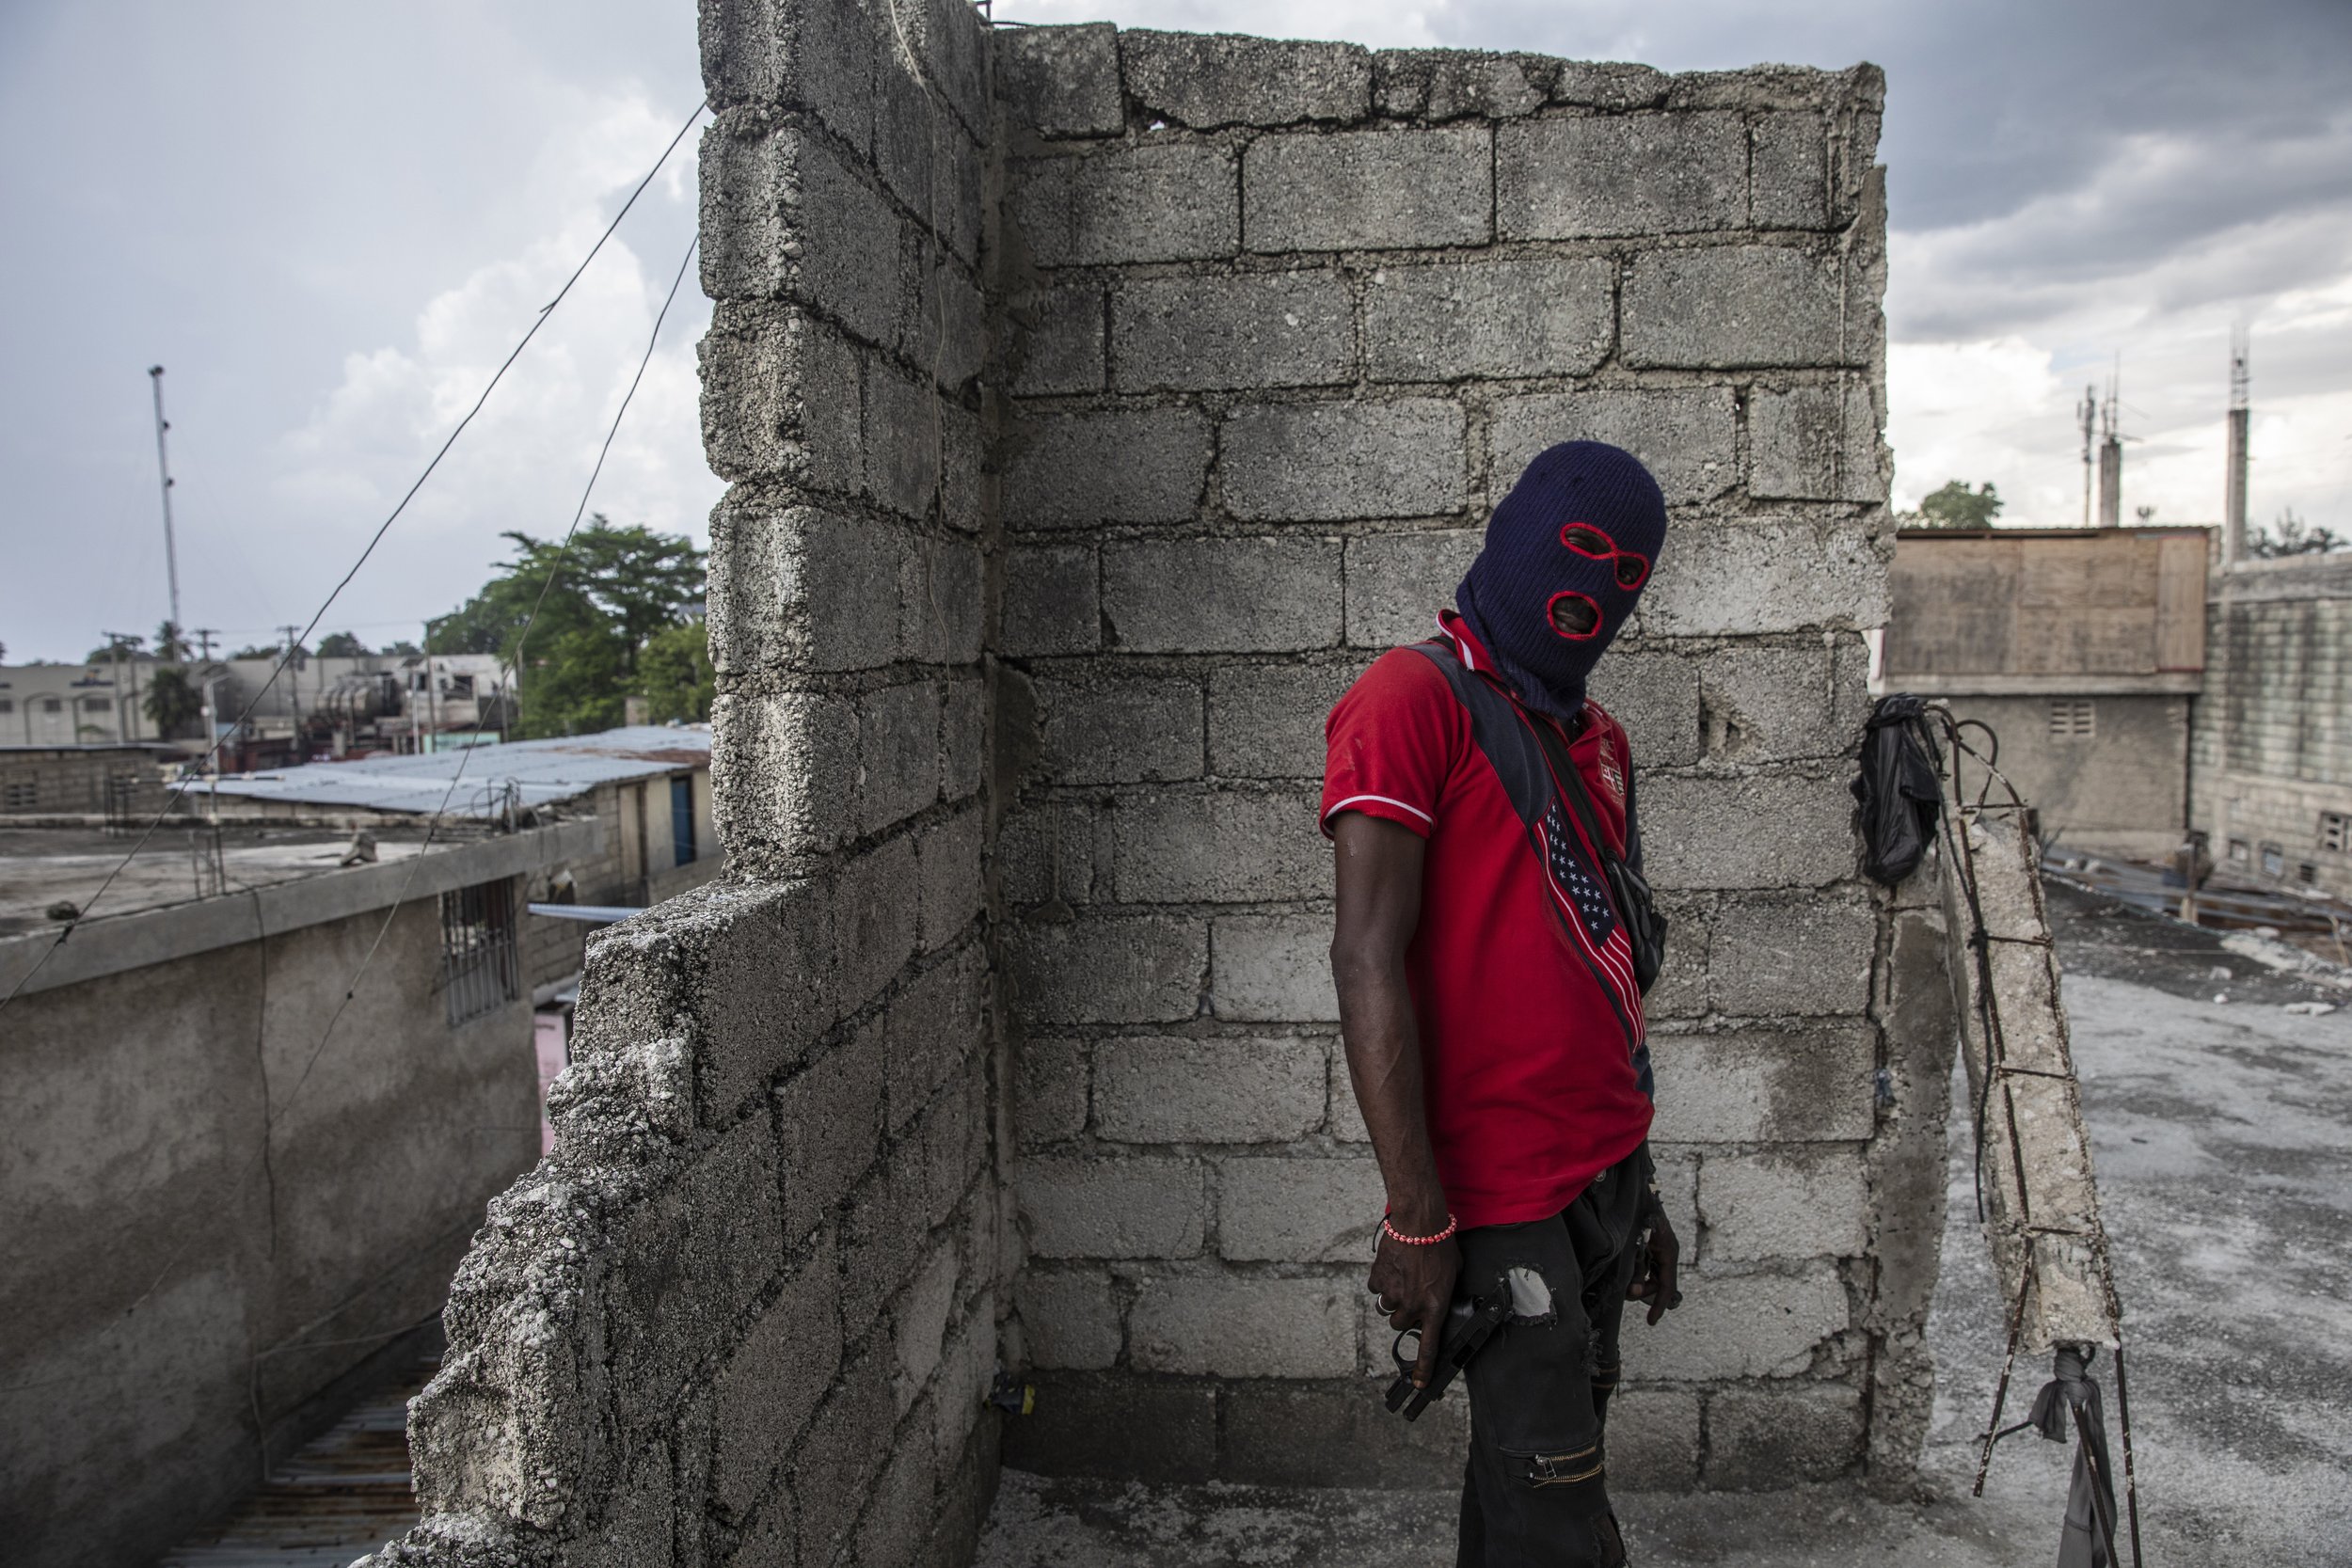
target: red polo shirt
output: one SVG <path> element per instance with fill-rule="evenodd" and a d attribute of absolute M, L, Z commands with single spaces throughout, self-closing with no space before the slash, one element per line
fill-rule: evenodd
<path fill-rule="evenodd" d="M 1622 932 L 1596 941 L 1606 915 L 1577 919 L 1578 899 L 1592 912 L 1598 864 L 1565 800 L 1547 829 L 1575 834 L 1574 853 L 1563 857 L 1537 847 L 1472 734 L 1470 717 L 1439 669 L 1422 653 L 1397 648 L 1383 656 L 1345 693 L 1327 719 L 1327 755 L 1322 822 L 1351 810 L 1400 823 L 1427 840 L 1420 925 L 1406 956 L 1423 1059 L 1428 1127 L 1451 1211 L 1464 1227 L 1539 1220 L 1565 1210 L 1597 1174 L 1630 1154 L 1647 1134 L 1653 1110 L 1641 1078 L 1642 1017 Z M 1569 749 L 1613 852 L 1623 852 L 1629 752 L 1622 727 L 1591 701 Z M 1489 657 L 1458 616 L 1447 611 L 1440 625 L 1465 667 L 1491 680 Z"/>

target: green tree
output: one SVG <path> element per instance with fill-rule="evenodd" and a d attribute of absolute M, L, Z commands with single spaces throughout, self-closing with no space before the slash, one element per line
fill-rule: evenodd
<path fill-rule="evenodd" d="M 267 644 L 251 644 L 226 655 L 228 658 L 243 660 L 276 660 L 284 655 L 285 650 L 282 645 Z"/>
<path fill-rule="evenodd" d="M 316 651 L 319 657 L 364 657 L 372 651 L 349 630 L 328 634 L 321 640 Z"/>
<path fill-rule="evenodd" d="M 160 623 L 154 640 L 153 653 L 155 657 L 166 662 L 182 662 L 188 658 L 191 651 L 189 642 L 181 629 L 173 621 L 167 619 Z"/>
<path fill-rule="evenodd" d="M 169 738 L 184 738 L 192 732 L 199 734 L 203 706 L 201 690 L 186 670 L 177 665 L 165 665 L 151 672 L 141 706 L 160 736 Z"/>
<path fill-rule="evenodd" d="M 381 657 L 395 658 L 411 658 L 421 657 L 423 650 L 408 639 L 398 639 L 379 650 Z"/>
<path fill-rule="evenodd" d="M 126 634 L 92 650 L 82 662 L 89 664 L 108 663 L 116 657 L 135 658 L 140 657 L 146 639 L 135 634 Z"/>
<path fill-rule="evenodd" d="M 699 616 L 656 632 L 644 646 L 638 658 L 637 672 L 642 691 L 648 701 L 648 717 L 653 723 L 707 721 L 715 693 L 715 674 L 708 652 L 707 622 Z"/>
<path fill-rule="evenodd" d="M 1919 526 L 1952 529 L 1989 529 L 2004 506 L 1992 482 L 1984 483 L 1979 489 L 1972 491 L 1965 482 L 1955 478 L 1923 499 L 1919 510 Z"/>
<path fill-rule="evenodd" d="M 2352 546 L 2352 541 L 2326 527 L 2307 524 L 2290 508 L 2283 510 L 2277 523 L 2269 529 L 2257 531 L 2249 543 L 2250 551 L 2257 557 L 2276 559 L 2306 554 L 2326 554 Z"/>
<path fill-rule="evenodd" d="M 639 689 L 639 653 L 656 635 L 689 620 L 700 608 L 705 583 L 705 555 L 682 536 L 660 534 L 641 526 L 615 527 L 599 514 L 573 536 L 569 547 L 518 531 L 505 533 L 515 552 L 489 582 L 455 610 L 427 622 L 426 650 L 435 654 L 492 653 L 517 670 L 522 701 L 521 732 L 530 736 L 574 734 L 621 723 L 626 696 Z"/>

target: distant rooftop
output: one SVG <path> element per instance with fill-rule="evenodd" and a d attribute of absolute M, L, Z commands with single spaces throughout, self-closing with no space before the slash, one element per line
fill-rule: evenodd
<path fill-rule="evenodd" d="M 510 785 L 522 806 L 548 804 L 580 796 L 599 784 L 633 780 L 708 765 L 712 738 L 707 726 L 632 726 L 584 736 L 481 746 L 466 751 L 378 756 L 345 762 L 315 763 L 255 773 L 224 775 L 216 785 L 221 794 L 275 801 L 391 812 L 487 817 L 497 815 Z"/>

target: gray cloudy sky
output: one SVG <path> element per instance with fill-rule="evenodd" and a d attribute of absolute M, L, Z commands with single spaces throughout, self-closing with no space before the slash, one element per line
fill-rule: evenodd
<path fill-rule="evenodd" d="M 185 619 L 244 642 L 307 617 L 698 97 L 692 7 L 626 0 L 372 7 L 18 0 L 0 9 L 0 136 L 20 150 L 1 167 L 0 637 L 10 657 L 78 657 L 105 628 L 151 630 L 167 602 L 145 368 L 167 366 Z M 2121 352 L 2129 448 L 2125 500 L 2170 522 L 2217 518 L 2227 333 L 2241 319 L 2253 330 L 2255 518 L 2283 509 L 2352 531 L 2352 6 L 2334 0 L 1921 3 L 1729 0 L 1000 0 L 999 14 L 1642 60 L 1670 70 L 1872 59 L 1888 71 L 1893 430 L 1902 503 L 1955 475 L 1997 482 L 2015 519 L 2064 525 L 2079 517 L 2080 469 L 2071 405 Z M 694 223 L 690 140 L 325 625 L 379 641 L 417 632 L 482 580 L 507 530 L 561 531 Z M 691 348 L 708 311 L 691 296 L 671 321 L 596 502 L 616 517 L 703 535 L 717 488 L 699 458 Z"/>

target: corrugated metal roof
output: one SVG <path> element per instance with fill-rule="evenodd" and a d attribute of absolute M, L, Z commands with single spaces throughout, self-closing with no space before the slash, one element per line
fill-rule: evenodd
<path fill-rule="evenodd" d="M 623 782 L 710 764 L 709 726 L 626 726 L 592 735 L 478 747 L 468 752 L 432 752 L 304 765 L 262 772 L 225 775 L 218 782 L 219 793 L 275 801 L 394 812 L 494 816 L 510 788 L 522 805 L 532 806 L 572 799 L 603 783 Z"/>

